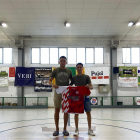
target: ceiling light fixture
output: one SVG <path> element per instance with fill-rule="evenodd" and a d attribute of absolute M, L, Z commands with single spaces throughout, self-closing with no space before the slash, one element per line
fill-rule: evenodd
<path fill-rule="evenodd" d="M 67 27 L 70 27 L 70 23 L 66 22 L 63 24 Z"/>
<path fill-rule="evenodd" d="M 7 27 L 7 24 L 2 22 L 1 21 L 0 26 Z"/>
<path fill-rule="evenodd" d="M 139 26 L 140 24 L 140 22 L 139 22 L 135 24 L 137 25 L 135 26 Z"/>
<path fill-rule="evenodd" d="M 129 22 L 128 25 L 129 26 L 133 26 L 135 24 L 133 22 Z"/>

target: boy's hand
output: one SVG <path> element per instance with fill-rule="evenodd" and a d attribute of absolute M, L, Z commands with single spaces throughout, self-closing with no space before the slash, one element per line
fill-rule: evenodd
<path fill-rule="evenodd" d="M 88 83 L 85 87 L 89 88 L 90 90 L 90 85 Z"/>
<path fill-rule="evenodd" d="M 59 88 L 58 85 L 53 85 L 52 87 L 56 88 L 55 89 Z"/>

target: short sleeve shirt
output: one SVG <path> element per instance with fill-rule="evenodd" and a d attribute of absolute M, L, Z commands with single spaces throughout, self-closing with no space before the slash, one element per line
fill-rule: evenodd
<path fill-rule="evenodd" d="M 76 84 L 74 85 L 76 86 L 84 86 L 91 83 L 90 77 L 87 75 L 84 74 L 80 76 L 77 75 L 72 78 L 70 85 Z"/>
<path fill-rule="evenodd" d="M 66 69 L 57 68 L 55 69 L 54 69 L 50 76 L 51 77 L 56 79 L 56 85 L 61 86 L 68 86 L 69 84 L 69 79 L 72 79 L 72 71 L 71 70 L 66 68 Z"/>

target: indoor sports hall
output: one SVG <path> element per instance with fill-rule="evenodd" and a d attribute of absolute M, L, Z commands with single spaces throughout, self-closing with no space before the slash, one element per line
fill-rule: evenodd
<path fill-rule="evenodd" d="M 0 140 L 140 140 L 140 46 L 140 0 L 0 0 Z"/>

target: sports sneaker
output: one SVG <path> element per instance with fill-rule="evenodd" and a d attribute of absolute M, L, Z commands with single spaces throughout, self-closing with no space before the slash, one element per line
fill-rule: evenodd
<path fill-rule="evenodd" d="M 72 135 L 77 136 L 79 135 L 79 129 L 75 129 L 75 133 Z"/>
<path fill-rule="evenodd" d="M 88 134 L 92 136 L 96 136 L 95 135 L 92 129 L 88 129 Z"/>

